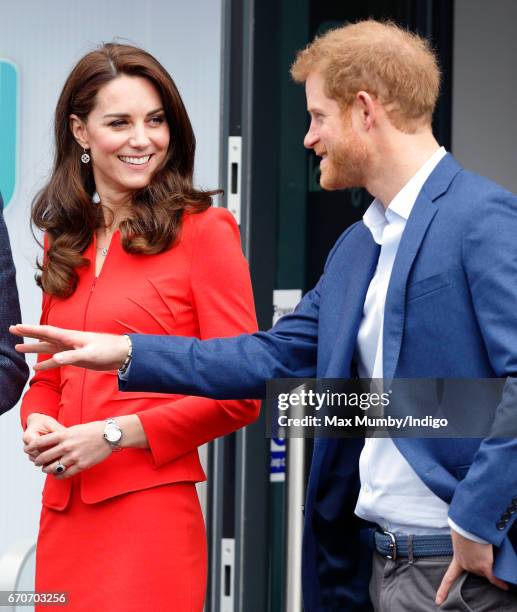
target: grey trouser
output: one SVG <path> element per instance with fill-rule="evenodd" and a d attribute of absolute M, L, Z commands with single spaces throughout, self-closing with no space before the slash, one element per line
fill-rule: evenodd
<path fill-rule="evenodd" d="M 378 553 L 374 551 L 372 573 L 370 584 L 370 595 L 375 612 L 435 612 L 439 611 L 460 612 L 517 612 L 517 591 L 506 592 L 494 586 L 485 579 L 466 573 L 453 585 L 445 602 L 439 608 L 434 602 L 437 591 L 452 557 L 428 557 L 416 558 L 411 565 L 406 557 L 394 561 L 386 559 Z"/>

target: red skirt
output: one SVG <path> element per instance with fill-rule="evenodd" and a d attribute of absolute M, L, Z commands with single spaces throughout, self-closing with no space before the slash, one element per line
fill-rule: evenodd
<path fill-rule="evenodd" d="M 206 539 L 203 519 L 194 483 L 183 482 L 164 485 L 123 495 L 95 504 L 85 504 L 80 497 L 79 485 L 74 484 L 69 504 L 64 511 L 56 511 L 43 506 L 36 555 L 36 591 L 41 592 L 68 592 L 69 604 L 64 606 L 36 606 L 37 612 L 48 612 L 52 610 L 63 612 L 166 612 L 202 612 L 206 585 L 207 563 Z"/>

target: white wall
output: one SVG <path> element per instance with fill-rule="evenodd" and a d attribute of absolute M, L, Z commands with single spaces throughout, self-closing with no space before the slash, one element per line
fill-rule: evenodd
<path fill-rule="evenodd" d="M 517 123 L 516 119 L 517 73 L 515 66 L 517 55 L 517 1 L 509 0 L 455 0 L 453 87 L 453 117 L 452 150 L 463 166 L 489 177 L 517 194 Z"/>
<path fill-rule="evenodd" d="M 29 230 L 30 203 L 37 189 L 41 187 L 49 171 L 52 158 L 52 114 L 65 78 L 76 61 L 99 43 L 119 38 L 142 47 L 155 55 L 172 75 L 181 93 L 190 116 L 197 139 L 196 183 L 204 187 L 218 187 L 219 162 L 221 22 L 221 0 L 91 0 L 87 2 L 76 0 L 19 0 L 15 2 L 0 2 L 0 57 L 17 63 L 20 73 L 20 133 L 17 190 L 5 214 L 10 233 L 17 272 L 23 321 L 38 322 L 40 306 L 40 294 L 34 282 L 34 262 L 38 250 Z M 22 453 L 21 434 L 17 409 L 0 418 L 0 557 L 22 538 L 35 539 L 39 519 L 42 478 Z"/>

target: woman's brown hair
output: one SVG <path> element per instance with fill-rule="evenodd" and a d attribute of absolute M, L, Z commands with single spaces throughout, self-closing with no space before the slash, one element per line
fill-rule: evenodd
<path fill-rule="evenodd" d="M 134 192 L 132 198 L 131 216 L 120 223 L 122 247 L 129 253 L 152 254 L 161 253 L 173 245 L 179 234 L 184 211 L 200 212 L 211 206 L 211 196 L 219 191 L 201 191 L 193 188 L 193 177 L 195 138 L 189 118 L 179 93 L 171 77 L 156 59 L 142 49 L 122 44 L 108 43 L 85 55 L 76 65 L 66 81 L 58 101 L 55 114 L 55 156 L 52 174 L 48 183 L 34 198 L 32 210 L 32 224 L 47 233 L 48 243 L 46 258 L 38 267 L 41 272 L 35 279 L 46 293 L 61 297 L 69 297 L 75 290 L 78 279 L 76 268 L 89 264 L 82 254 L 91 242 L 95 230 L 103 225 L 102 207 L 91 203 L 95 188 L 91 165 L 80 162 L 82 150 L 73 135 L 70 126 L 70 115 L 75 114 L 84 122 L 95 105 L 97 94 L 102 87 L 120 75 L 136 76 L 149 79 L 160 95 L 171 136 L 167 156 L 146 187 Z"/>

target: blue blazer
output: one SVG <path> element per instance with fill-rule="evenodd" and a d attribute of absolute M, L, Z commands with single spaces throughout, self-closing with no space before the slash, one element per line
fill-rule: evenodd
<path fill-rule="evenodd" d="M 8 326 L 21 322 L 21 317 L 17 291 L 15 270 L 11 253 L 8 234 L 3 217 L 3 201 L 0 193 L 0 390 L 0 415 L 15 405 L 21 394 L 28 376 L 28 369 L 23 355 L 15 351 L 14 346 L 19 340 L 9 333 Z"/>
<path fill-rule="evenodd" d="M 420 192 L 406 226 L 395 261 L 386 299 L 383 342 L 385 378 L 483 378 L 517 376 L 517 198 L 503 188 L 462 168 L 451 155 L 444 156 Z M 187 338 L 133 336 L 134 352 L 128 379 L 120 384 L 123 390 L 156 391 L 195 394 L 219 398 L 264 397 L 266 379 L 296 377 L 347 378 L 354 374 L 353 357 L 366 294 L 380 250 L 362 221 L 350 227 L 333 247 L 318 285 L 304 297 L 293 314 L 285 316 L 270 332 L 204 341 Z M 316 439 L 306 499 L 303 571 L 305 611 L 335 610 L 371 611 L 368 593 L 371 554 L 364 523 L 353 514 L 359 489 L 358 460 L 363 444 L 361 440 Z M 517 531 L 513 526 L 517 511 L 517 440 L 433 439 L 398 438 L 394 442 L 424 483 L 450 506 L 450 517 L 460 526 L 494 544 L 496 553 L 494 572 L 499 578 L 517 584 Z M 517 412 L 517 402 L 506 396 L 505 400 Z"/>

